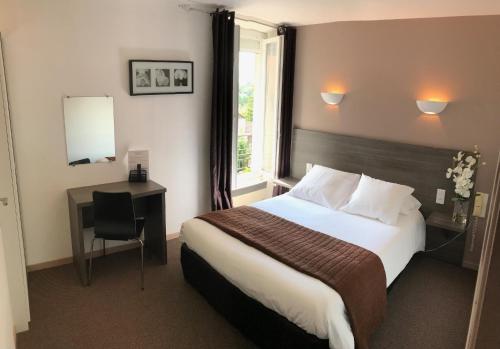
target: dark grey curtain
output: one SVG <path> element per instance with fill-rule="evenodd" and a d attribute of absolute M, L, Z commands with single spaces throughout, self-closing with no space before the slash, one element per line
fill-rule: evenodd
<path fill-rule="evenodd" d="M 211 180 L 211 202 L 212 210 L 220 210 L 232 207 L 231 187 L 232 159 L 233 83 L 234 48 L 234 22 L 235 16 L 234 12 L 222 11 L 217 10 L 212 16 L 213 50 L 213 74 L 211 120 L 210 170 Z"/>
<path fill-rule="evenodd" d="M 294 78 L 295 62 L 296 40 L 296 28 L 284 26 L 278 27 L 278 35 L 284 35 L 283 60 L 282 85 L 281 98 L 281 113 L 279 123 L 279 128 L 280 132 L 279 137 L 277 168 L 277 174 L 278 178 L 290 177 L 291 146 L 292 142 L 293 122 L 292 118 L 293 110 Z M 289 191 L 285 188 L 280 186 L 275 186 L 273 192 L 273 196 L 279 195 Z"/>

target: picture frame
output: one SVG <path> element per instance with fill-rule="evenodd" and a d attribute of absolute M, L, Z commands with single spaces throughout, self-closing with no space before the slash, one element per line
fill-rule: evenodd
<path fill-rule="evenodd" d="M 130 96 L 147 95 L 174 94 L 192 94 L 194 91 L 194 66 L 193 61 L 152 60 L 129 60 L 129 92 Z"/>

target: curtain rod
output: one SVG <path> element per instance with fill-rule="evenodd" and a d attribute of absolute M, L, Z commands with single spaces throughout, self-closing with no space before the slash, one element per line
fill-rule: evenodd
<path fill-rule="evenodd" d="M 236 15 L 236 19 L 243 21 L 256 23 L 257 24 L 265 26 L 272 28 L 278 28 L 278 25 L 268 23 L 259 21 L 255 19 L 253 19 L 242 17 Z"/>
<path fill-rule="evenodd" d="M 210 15 L 214 12 L 200 8 L 194 7 L 193 5 L 189 4 L 179 4 L 178 7 L 188 12 L 190 11 L 194 11 Z M 235 14 L 235 18 L 239 20 L 247 22 L 251 22 L 272 28 L 278 28 L 278 25 L 267 23 L 253 19 L 243 17 L 236 15 Z"/>

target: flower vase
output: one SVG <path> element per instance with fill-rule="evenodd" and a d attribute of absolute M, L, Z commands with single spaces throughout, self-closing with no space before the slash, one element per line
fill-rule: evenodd
<path fill-rule="evenodd" d="M 469 206 L 469 200 L 457 200 L 455 201 L 454 202 L 454 207 L 452 219 L 454 223 L 455 222 L 461 224 L 466 224 L 467 222 Z"/>

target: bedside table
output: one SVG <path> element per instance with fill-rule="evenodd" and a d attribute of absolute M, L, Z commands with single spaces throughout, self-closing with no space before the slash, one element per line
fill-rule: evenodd
<path fill-rule="evenodd" d="M 461 266 L 465 248 L 466 228 L 467 228 L 466 224 L 460 224 L 452 221 L 451 213 L 433 212 L 426 220 L 426 250 L 431 250 L 440 246 L 458 235 L 463 234 L 445 246 L 429 253 L 432 257 Z"/>
<path fill-rule="evenodd" d="M 300 180 L 292 177 L 286 177 L 284 178 L 274 179 L 273 182 L 276 185 L 290 189 L 294 187 L 299 181 Z"/>

